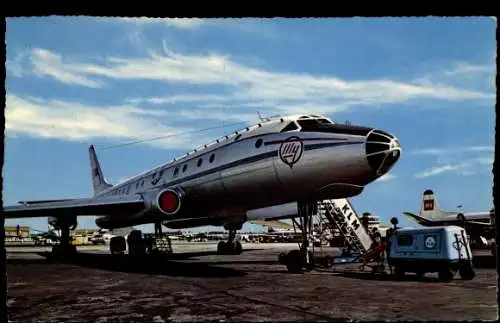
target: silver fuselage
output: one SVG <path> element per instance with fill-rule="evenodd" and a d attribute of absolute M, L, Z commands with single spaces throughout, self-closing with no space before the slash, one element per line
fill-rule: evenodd
<path fill-rule="evenodd" d="M 159 214 L 142 212 L 116 217 L 104 217 L 97 220 L 98 226 L 119 227 L 150 223 L 154 217 L 161 216 L 166 226 L 174 228 L 207 225 L 221 225 L 232 221 L 239 222 L 247 221 L 247 211 L 283 204 L 304 201 L 316 201 L 329 198 L 346 198 L 360 194 L 365 186 L 386 173 L 399 158 L 400 146 L 388 146 L 387 153 L 397 152 L 398 156 L 386 169 L 377 172 L 377 167 L 383 163 L 381 159 L 375 168 L 367 159 L 366 134 L 358 135 L 321 132 L 299 132 L 294 131 L 262 134 L 221 143 L 194 153 L 179 160 L 161 166 L 100 193 L 96 198 L 118 195 L 142 194 L 168 187 L 180 187 L 185 193 L 181 210 L 173 216 L 168 217 Z M 373 131 L 367 127 L 366 133 Z M 271 213 L 269 217 L 276 216 Z"/>

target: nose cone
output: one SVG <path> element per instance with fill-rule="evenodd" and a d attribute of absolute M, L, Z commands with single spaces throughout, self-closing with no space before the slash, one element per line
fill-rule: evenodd
<path fill-rule="evenodd" d="M 399 160 L 401 153 L 401 147 L 398 139 L 390 134 L 380 130 L 372 130 L 366 138 L 365 148 L 367 159 L 370 166 L 376 174 L 377 176 L 381 176 L 387 173 L 395 164 Z"/>

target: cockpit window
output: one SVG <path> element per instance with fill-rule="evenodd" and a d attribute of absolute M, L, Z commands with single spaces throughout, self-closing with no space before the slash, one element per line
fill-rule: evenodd
<path fill-rule="evenodd" d="M 286 132 L 296 130 L 298 129 L 298 127 L 295 122 L 290 122 L 287 126 L 282 129 L 281 132 Z"/>
<path fill-rule="evenodd" d="M 316 119 L 310 119 L 306 120 L 298 120 L 298 124 L 300 125 L 301 129 L 301 131 L 307 132 L 310 131 L 316 131 L 320 128 L 323 123 L 318 122 L 318 120 Z"/>
<path fill-rule="evenodd" d="M 333 123 L 326 119 L 322 118 L 320 119 L 308 119 L 298 120 L 297 123 L 301 128 L 300 132 L 318 132 L 335 133 L 340 134 L 351 135 L 366 136 L 373 129 L 364 127 L 358 126 L 337 124 Z"/>

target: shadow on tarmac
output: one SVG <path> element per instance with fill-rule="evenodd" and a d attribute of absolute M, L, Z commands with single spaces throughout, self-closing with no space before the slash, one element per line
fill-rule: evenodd
<path fill-rule="evenodd" d="M 474 256 L 473 259 L 473 264 L 475 268 L 493 269 L 497 268 L 496 257 L 490 256 Z"/>
<path fill-rule="evenodd" d="M 433 283 L 440 282 L 437 277 L 431 277 L 425 276 L 420 279 L 415 275 L 408 274 L 401 278 L 397 280 L 392 275 L 388 274 L 376 274 L 369 272 L 333 271 L 333 273 L 337 276 L 356 279 L 377 281 L 403 281 L 412 282 Z"/>
<path fill-rule="evenodd" d="M 111 271 L 131 273 L 185 277 L 241 277 L 247 275 L 245 272 L 229 268 L 212 266 L 207 263 L 187 262 L 178 262 L 174 260 L 182 260 L 197 256 L 205 255 L 209 255 L 215 252 L 190 253 L 187 255 L 177 254 L 171 255 L 169 260 L 165 257 L 130 257 L 126 255 L 97 254 L 87 253 L 79 253 L 68 259 L 57 259 L 52 256 L 51 252 L 38 252 L 38 254 L 46 259 L 7 259 L 7 264 L 16 265 L 44 264 L 49 263 L 69 264 L 89 268 Z"/>

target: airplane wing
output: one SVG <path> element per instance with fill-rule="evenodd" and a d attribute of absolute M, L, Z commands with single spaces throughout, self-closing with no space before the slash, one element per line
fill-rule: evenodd
<path fill-rule="evenodd" d="M 468 220 L 465 221 L 467 225 L 468 224 L 478 225 L 485 226 L 493 226 L 491 225 L 493 224 L 484 222 L 472 221 L 466 221 Z"/>
<path fill-rule="evenodd" d="M 414 214 L 410 212 L 404 212 L 402 213 L 413 221 L 415 221 L 424 225 L 429 225 L 433 224 L 433 222 L 425 218 L 418 215 Z"/>
<path fill-rule="evenodd" d="M 264 226 L 269 227 L 276 229 L 291 229 L 294 227 L 293 226 L 287 223 L 282 222 L 277 220 L 276 221 L 270 220 L 255 220 L 251 221 L 248 221 L 251 223 Z"/>
<path fill-rule="evenodd" d="M 22 201 L 18 201 L 19 204 L 27 205 L 30 204 L 39 204 L 43 203 L 58 202 L 69 201 L 72 199 L 58 199 L 54 200 L 40 200 Z"/>
<path fill-rule="evenodd" d="M 57 216 L 82 215 L 92 216 L 97 215 L 110 215 L 137 212 L 144 208 L 144 200 L 139 196 L 115 196 L 117 197 L 95 198 L 85 198 L 61 200 L 41 201 L 28 201 L 23 203 L 23 205 L 9 206 L 4 206 L 5 218 L 24 218 Z"/>

